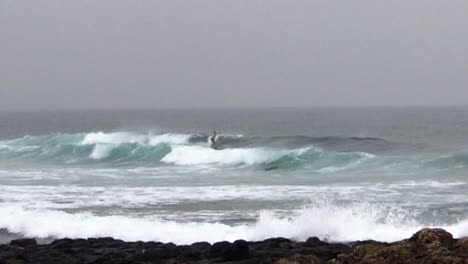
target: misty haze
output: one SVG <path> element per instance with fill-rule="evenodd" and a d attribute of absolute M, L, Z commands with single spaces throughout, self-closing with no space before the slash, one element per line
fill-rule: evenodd
<path fill-rule="evenodd" d="M 468 3 L 464 1 L 348 1 L 344 3 L 329 1 L 194 1 L 58 1 L 6 1 L 0 1 L 0 30 L 1 34 L 0 59 L 0 108 L 5 110 L 42 109 L 78 109 L 228 107 L 300 107 L 354 105 L 466 105 L 468 101 L 468 55 L 466 51 L 468 44 Z"/>

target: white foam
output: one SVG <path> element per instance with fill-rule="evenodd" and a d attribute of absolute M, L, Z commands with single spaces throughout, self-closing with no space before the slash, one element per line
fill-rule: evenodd
<path fill-rule="evenodd" d="M 164 143 L 177 145 L 180 144 L 187 144 L 191 136 L 186 134 L 162 134 L 158 135 L 146 134 L 141 134 L 126 132 L 105 133 L 101 132 L 91 133 L 86 134 L 83 140 L 78 144 L 83 145 L 95 145 L 93 150 L 89 157 L 92 159 L 98 160 L 107 158 L 115 147 L 122 144 L 130 144 L 135 143 L 143 145 L 149 145 L 153 146 Z"/>
<path fill-rule="evenodd" d="M 467 182 L 459 181 L 453 181 L 445 182 L 430 180 L 426 180 L 424 181 L 406 181 L 406 182 L 390 184 L 389 186 L 393 188 L 398 188 L 402 189 L 409 188 L 420 187 L 425 186 L 423 187 L 444 188 L 449 188 L 459 186 L 467 185 Z"/>
<path fill-rule="evenodd" d="M 96 144 L 92 152 L 89 157 L 96 160 L 107 158 L 111 152 L 114 147 L 113 145 L 107 144 Z"/>
<path fill-rule="evenodd" d="M 219 223 L 208 223 L 164 221 L 154 217 L 136 218 L 122 215 L 106 216 L 98 216 L 88 213 L 71 214 L 59 211 L 49 210 L 29 210 L 16 206 L 0 206 L 0 228 L 4 228 L 11 232 L 33 237 L 43 238 L 47 237 L 60 238 L 66 237 L 73 238 L 103 237 L 110 236 L 128 241 L 149 240 L 185 244 L 201 241 L 215 242 L 225 240 L 232 241 L 237 239 L 256 240 L 261 240 L 271 237 L 285 237 L 297 240 L 304 240 L 311 236 L 315 236 L 332 241 L 350 241 L 371 239 L 390 242 L 407 238 L 424 226 L 408 218 L 408 212 L 401 210 L 390 210 L 364 204 L 347 207 L 343 207 L 327 204 L 316 204 L 289 218 L 281 218 L 268 211 L 261 212 L 255 224 L 232 226 Z M 468 218 L 451 225 L 431 226 L 444 228 L 456 237 L 468 236 Z"/>
<path fill-rule="evenodd" d="M 0 185 L 0 202 L 9 204 L 27 206 L 32 209 L 76 209 L 92 207 L 122 207 L 141 208 L 143 213 L 147 207 L 153 208 L 166 205 L 193 203 L 198 203 L 244 199 L 260 201 L 293 201 L 297 207 L 307 204 L 311 201 L 341 199 L 348 201 L 374 202 L 377 200 L 389 204 L 410 207 L 418 211 L 432 210 L 428 213 L 435 213 L 434 207 L 444 211 L 445 205 L 462 206 L 468 196 L 465 188 L 459 188 L 461 182 L 446 182 L 447 186 L 454 186 L 449 190 L 445 188 L 441 190 L 442 183 L 431 181 L 421 181 L 419 186 L 401 187 L 409 182 L 404 181 L 397 183 L 359 183 L 312 185 L 231 185 L 162 187 L 154 186 L 110 186 L 102 187 L 60 185 L 56 186 Z M 38 171 L 30 170 L 10 171 L 0 171 L 0 180 L 14 180 L 18 182 L 44 179 L 53 180 L 76 179 L 82 177 L 82 172 L 78 170 L 50 170 Z M 92 170 L 85 174 L 87 178 L 114 177 L 120 178 L 117 170 Z M 142 170 L 133 174 L 124 173 L 125 177 L 147 177 L 152 181 L 151 175 L 144 176 L 145 172 L 151 174 L 155 172 Z M 170 174 L 169 178 L 174 179 L 173 172 L 164 172 Z M 180 182 L 184 182 L 186 178 L 180 178 Z M 437 214 L 432 219 L 438 219 Z"/>
<path fill-rule="evenodd" d="M 188 143 L 191 136 L 192 135 L 184 134 L 177 134 L 167 133 L 169 134 L 153 135 L 149 136 L 149 144 L 152 145 L 156 145 L 164 143 L 172 144 L 177 145 L 187 144 Z"/>
<path fill-rule="evenodd" d="M 81 143 L 83 145 L 106 144 L 113 144 L 134 143 L 143 143 L 145 138 L 143 136 L 125 132 L 107 133 L 99 132 L 97 133 L 90 133 L 85 136 Z"/>
<path fill-rule="evenodd" d="M 274 161 L 284 155 L 288 154 L 291 151 L 281 150 L 275 150 L 264 148 L 240 148 L 217 150 L 210 148 L 199 146 L 174 146 L 171 152 L 164 157 L 161 161 L 166 163 L 170 163 L 178 165 L 190 165 L 213 164 L 220 164 L 224 165 L 231 164 L 244 164 L 251 165 Z"/>
<path fill-rule="evenodd" d="M 86 187 L 67 186 L 66 189 L 62 186 L 0 186 L 0 201 L 10 204 L 26 206 L 29 208 L 40 209 L 64 209 L 85 207 L 96 207 L 101 206 L 112 207 L 130 206 L 133 208 L 143 208 L 153 205 L 159 205 L 184 203 L 187 201 L 196 201 L 203 202 L 225 200 L 242 199 L 271 200 L 275 201 L 289 199 L 303 199 L 307 200 L 311 195 L 317 195 L 320 191 L 324 192 L 329 190 L 327 189 L 322 190 L 307 186 L 207 186 L 185 187 Z"/>
<path fill-rule="evenodd" d="M 187 144 L 191 136 L 192 135 L 184 134 L 171 134 L 173 133 L 155 135 L 149 134 L 140 134 L 128 132 L 122 132 L 108 133 L 99 132 L 95 133 L 90 133 L 86 135 L 80 144 L 83 145 L 106 144 L 111 144 L 116 145 L 128 143 L 135 143 L 149 145 L 157 145 L 162 143 L 175 144 Z"/>
<path fill-rule="evenodd" d="M 11 147 L 10 146 L 6 144 L 0 143 L 0 150 L 6 149 L 10 149 Z"/>

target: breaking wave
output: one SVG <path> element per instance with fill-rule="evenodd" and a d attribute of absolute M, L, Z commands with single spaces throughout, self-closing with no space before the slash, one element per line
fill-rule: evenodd
<path fill-rule="evenodd" d="M 0 154 L 3 158 L 13 160 L 34 160 L 64 163 L 74 163 L 103 162 L 121 164 L 145 164 L 150 165 L 161 164 L 184 165 L 202 165 L 207 164 L 225 166 L 229 165 L 238 166 L 258 166 L 268 168 L 289 168 L 313 166 L 321 168 L 329 166 L 351 166 L 374 156 L 370 154 L 358 152 L 343 153 L 327 151 L 309 144 L 299 148 L 293 148 L 286 146 L 280 147 L 273 144 L 265 145 L 262 139 L 256 141 L 252 138 L 245 139 L 242 135 L 221 136 L 220 149 L 213 149 L 208 142 L 208 136 L 195 134 L 142 134 L 127 132 L 105 133 L 100 132 L 96 133 L 66 134 L 56 134 L 34 137 L 30 136 L 2 142 Z"/>
<path fill-rule="evenodd" d="M 269 170 L 302 168 L 311 169 L 322 172 L 333 172 L 363 166 L 367 168 L 389 167 L 416 168 L 424 167 L 440 169 L 455 169 L 468 167 L 468 153 L 457 153 L 440 156 L 389 156 L 366 150 L 373 149 L 388 149 L 397 144 L 382 139 L 374 138 L 351 138 L 328 137 L 318 138 L 302 136 L 288 137 L 247 137 L 240 135 L 221 135 L 220 140 L 214 150 L 209 143 L 208 135 L 198 134 L 183 134 L 169 133 L 161 134 L 126 132 L 118 132 L 110 133 L 96 132 L 98 133 L 54 134 L 39 136 L 26 136 L 22 138 L 0 141 L 0 157 L 4 160 L 25 162 L 23 161 L 63 164 L 100 164 L 142 166 L 187 166 L 200 165 L 223 166 L 252 167 Z"/>
<path fill-rule="evenodd" d="M 463 237 L 468 235 L 468 220 L 463 220 L 450 224 L 439 225 L 435 224 L 421 223 L 415 220 L 413 213 L 399 208 L 389 208 L 383 205 L 355 204 L 347 207 L 326 203 L 318 203 L 303 209 L 290 217 L 280 217 L 271 211 L 263 211 L 259 213 L 255 221 L 250 224 L 231 225 L 215 222 L 180 222 L 164 220 L 153 217 L 134 217 L 122 215 L 100 216 L 89 213 L 68 213 L 61 211 L 43 209 L 39 210 L 32 210 L 17 206 L 6 206 L 0 207 L 0 229 L 5 229 L 9 232 L 23 236 L 41 238 L 65 238 L 112 237 L 129 241 L 152 241 L 173 242 L 179 244 L 187 244 L 199 241 L 215 242 L 224 240 L 233 241 L 239 239 L 244 239 L 254 241 L 266 239 L 272 237 L 284 237 L 300 241 L 312 236 L 316 236 L 329 241 L 342 242 L 371 239 L 381 241 L 391 242 L 407 238 L 423 227 L 441 227 L 452 233 L 456 237 Z"/>

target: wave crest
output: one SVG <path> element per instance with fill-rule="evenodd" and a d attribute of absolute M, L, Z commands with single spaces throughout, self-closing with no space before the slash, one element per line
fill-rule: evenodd
<path fill-rule="evenodd" d="M 323 168 L 335 166 L 349 166 L 370 158 L 375 156 L 365 153 L 340 153 L 326 152 L 319 148 L 311 147 L 288 150 L 263 147 L 259 148 L 244 148 L 216 150 L 209 148 L 198 146 L 176 146 L 160 161 L 180 165 L 203 165 L 210 164 L 233 165 L 262 165 L 267 168 L 292 168 L 300 166 L 312 166 L 316 168 Z"/>
<path fill-rule="evenodd" d="M 173 134 L 169 133 L 156 135 L 148 134 L 140 134 L 125 132 L 107 133 L 100 132 L 96 133 L 88 133 L 80 143 L 80 144 L 85 145 L 104 144 L 108 144 L 117 145 L 127 143 L 136 143 L 144 145 L 150 145 L 152 146 L 164 143 L 169 144 L 187 144 L 191 137 L 191 135 L 185 134 Z"/>
<path fill-rule="evenodd" d="M 40 136 L 27 136 L 19 139 L 1 142 L 3 146 L 0 150 L 0 154 L 7 159 L 35 160 L 70 163 L 103 162 L 145 165 L 153 165 L 160 162 L 175 165 L 185 165 L 254 166 L 266 169 L 271 168 L 286 169 L 302 167 L 312 167 L 318 170 L 322 169 L 329 170 L 344 168 L 357 164 L 374 156 L 369 154 L 356 152 L 345 153 L 331 152 L 309 145 L 298 148 L 292 148 L 262 145 L 248 147 L 253 141 L 266 142 L 253 138 L 246 138 L 241 135 L 225 135 L 221 137 L 220 149 L 212 149 L 207 141 L 208 135 L 192 134 L 146 134 L 127 132 L 108 133 L 98 132 L 96 133 L 66 134 L 55 134 Z"/>
<path fill-rule="evenodd" d="M 179 244 L 188 244 L 199 241 L 213 242 L 226 240 L 231 241 L 238 239 L 244 239 L 253 241 L 266 239 L 272 237 L 284 237 L 300 241 L 312 236 L 336 242 L 342 242 L 371 239 L 381 241 L 390 242 L 407 238 L 423 227 L 441 227 L 452 233 L 456 237 L 463 237 L 468 235 L 468 219 L 462 220 L 455 223 L 441 225 L 426 223 L 420 223 L 415 220 L 414 214 L 401 208 L 391 207 L 387 205 L 369 204 L 365 203 L 342 206 L 330 203 L 316 203 L 286 218 L 278 216 L 273 211 L 261 211 L 253 224 L 229 225 L 220 223 L 198 222 L 191 222 L 185 223 L 159 219 L 151 216 L 141 217 L 132 217 L 121 215 L 99 216 L 88 213 L 77 213 L 73 214 L 54 210 L 32 210 L 17 206 L 8 206 L 0 207 L 0 227 L 14 233 L 29 237 L 46 238 L 73 238 L 104 237 L 108 236 L 129 241 L 136 241 L 141 240 L 150 241 L 173 242 Z"/>

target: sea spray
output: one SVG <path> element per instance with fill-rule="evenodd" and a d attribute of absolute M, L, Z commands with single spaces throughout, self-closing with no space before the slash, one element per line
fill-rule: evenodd
<path fill-rule="evenodd" d="M 4 216 L 0 220 L 0 228 L 5 229 L 9 232 L 30 237 L 45 238 L 62 238 L 105 237 L 109 236 L 128 241 L 136 241 L 140 240 L 151 241 L 173 242 L 179 244 L 188 244 L 199 241 L 217 242 L 216 241 L 243 239 L 254 241 L 261 240 L 271 237 L 284 237 L 302 241 L 312 236 L 336 242 L 343 242 L 370 239 L 389 242 L 400 240 L 408 237 L 421 228 L 427 226 L 444 228 L 450 232 L 456 237 L 468 236 L 468 220 L 448 225 L 431 225 L 419 223 L 413 219 L 412 213 L 399 208 L 391 208 L 387 206 L 367 204 L 355 204 L 344 206 L 327 203 L 322 204 L 318 203 L 309 206 L 295 213 L 289 217 L 277 217 L 273 211 L 260 211 L 256 221 L 250 224 L 230 225 L 213 222 L 177 222 L 159 219 L 151 216 L 145 217 L 135 217 L 122 215 L 100 216 L 90 213 L 69 213 L 53 210 L 31 210 L 16 206 L 0 206 L 0 214 Z"/>

